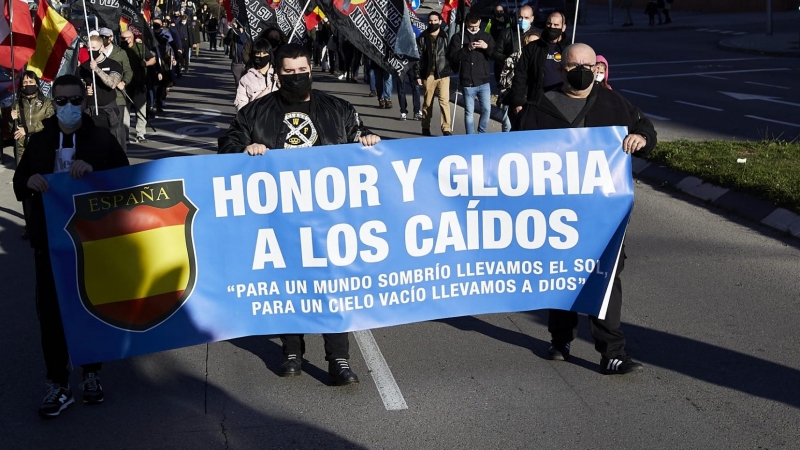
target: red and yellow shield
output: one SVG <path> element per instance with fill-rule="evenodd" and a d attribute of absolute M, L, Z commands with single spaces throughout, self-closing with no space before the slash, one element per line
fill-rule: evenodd
<path fill-rule="evenodd" d="M 185 195 L 182 180 L 155 183 L 116 191 L 87 193 L 74 197 L 75 212 L 67 227 L 76 249 L 79 292 L 84 305 L 89 312 L 105 323 L 126 330 L 145 331 L 161 323 L 177 311 L 190 295 L 195 285 L 197 269 L 192 234 L 192 223 L 197 209 Z"/>

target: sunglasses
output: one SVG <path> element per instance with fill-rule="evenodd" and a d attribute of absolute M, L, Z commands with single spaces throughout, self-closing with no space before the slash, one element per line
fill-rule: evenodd
<path fill-rule="evenodd" d="M 65 106 L 68 102 L 75 106 L 79 106 L 83 104 L 84 97 L 79 95 L 68 97 L 64 96 L 54 97 L 54 101 L 57 106 Z"/>

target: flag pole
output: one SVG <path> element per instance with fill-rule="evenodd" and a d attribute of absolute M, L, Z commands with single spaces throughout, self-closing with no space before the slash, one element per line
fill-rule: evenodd
<path fill-rule="evenodd" d="M 573 26 L 572 43 L 575 43 L 575 39 L 576 35 L 578 18 L 579 7 L 580 1 L 576 1 L 575 12 L 574 18 L 573 21 Z"/>
<path fill-rule="evenodd" d="M 17 107 L 18 98 L 17 85 L 15 71 L 14 30 L 13 24 L 14 18 L 14 6 L 12 2 L 17 0 L 8 0 L 7 3 L 9 10 L 9 26 L 11 61 L 12 102 L 12 108 Z M 13 120 L 13 131 L 15 134 L 19 125 L 18 118 Z M 17 159 L 18 147 L 15 138 L 14 140 L 14 152 L 15 162 Z"/>
<path fill-rule="evenodd" d="M 459 94 L 460 72 L 456 82 L 455 98 L 453 112 L 451 120 L 451 134 L 454 129 L 454 126 L 456 121 L 455 116 L 456 118 L 458 95 Z M 466 18 L 462 16 L 461 31 L 461 50 L 463 50 L 464 33 L 465 31 Z M 461 69 L 459 66 L 459 73 Z M 464 7 L 464 12 L 466 12 L 465 9 Z M 465 0 L 458 0 L 463 1 Z M 466 106 L 466 99 L 465 104 Z"/>
<path fill-rule="evenodd" d="M 85 27 L 87 35 L 87 39 L 88 51 L 91 61 L 94 61 L 94 59 L 91 48 L 91 41 L 89 33 L 88 13 L 86 9 L 86 5 L 85 0 L 82 0 L 83 10 L 84 11 Z M 98 115 L 99 112 L 97 96 L 97 91 L 96 76 L 94 70 L 92 70 L 92 86 L 94 102 L 95 104 L 94 115 Z"/>
<path fill-rule="evenodd" d="M 295 23 L 293 28 L 292 33 L 288 42 L 291 43 L 297 31 L 297 27 L 298 27 L 301 20 L 303 19 L 305 11 L 308 7 L 311 1 L 312 0 L 307 0 L 302 10 L 300 10 L 298 19 Z"/>

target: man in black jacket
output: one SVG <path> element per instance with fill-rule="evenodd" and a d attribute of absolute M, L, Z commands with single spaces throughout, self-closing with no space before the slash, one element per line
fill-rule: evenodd
<path fill-rule="evenodd" d="M 527 101 L 536 99 L 541 92 L 548 91 L 560 86 L 562 82 L 558 69 L 564 49 L 571 43 L 570 39 L 566 34 L 565 16 L 559 12 L 552 12 L 548 18 L 540 39 L 535 41 L 524 47 L 521 58 L 515 68 L 510 97 L 510 104 L 517 114 Z"/>
<path fill-rule="evenodd" d="M 359 142 L 366 146 L 374 146 L 381 139 L 363 126 L 356 111 L 350 103 L 320 91 L 311 89 L 311 56 L 308 50 L 297 44 L 285 44 L 277 51 L 276 60 L 280 89 L 245 106 L 237 114 L 225 136 L 219 139 L 219 153 L 238 153 L 245 152 L 251 155 L 262 155 L 270 149 L 307 147 Z M 349 342 L 347 333 L 323 334 L 330 379 L 336 385 L 358 383 L 358 378 L 349 366 Z M 300 375 L 302 371 L 302 358 L 305 346 L 302 334 L 281 335 L 284 356 L 279 375 L 284 377 Z"/>
<path fill-rule="evenodd" d="M 90 172 L 109 169 L 129 165 L 123 149 L 108 129 L 96 126 L 90 116 L 82 113 L 86 97 L 81 79 L 73 75 L 65 75 L 54 80 L 52 92 L 56 106 L 56 116 L 43 120 L 43 130 L 33 135 L 13 177 L 13 188 L 18 201 L 31 201 L 27 220 L 30 242 L 34 250 L 36 278 L 36 304 L 41 330 L 41 342 L 50 386 L 39 410 L 39 415 L 51 417 L 57 416 L 74 401 L 69 384 L 69 358 L 50 259 L 44 209 L 42 196 L 50 189 L 43 175 L 68 171 L 73 178 L 79 178 Z M 89 404 L 103 402 L 103 393 L 97 374 L 101 367 L 100 363 L 83 365 L 83 402 Z"/>
<path fill-rule="evenodd" d="M 565 49 L 564 56 L 558 70 L 563 82 L 562 87 L 545 93 L 523 110 L 520 122 L 522 130 L 530 130 L 614 126 L 627 126 L 629 134 L 623 139 L 623 150 L 627 153 L 639 152 L 648 153 L 656 146 L 656 132 L 651 122 L 643 113 L 615 91 L 602 88 L 599 84 L 594 82 L 596 59 L 595 52 L 586 44 L 574 44 Z M 604 374 L 625 374 L 642 371 L 644 367 L 626 355 L 624 334 L 621 328 L 621 315 L 622 293 L 620 274 L 624 267 L 625 252 L 623 246 L 615 274 L 605 319 L 591 318 L 591 331 L 594 338 L 596 350 L 601 353 L 600 371 Z M 552 360 L 564 360 L 569 357 L 570 343 L 575 337 L 578 321 L 577 312 L 550 310 L 548 327 L 552 344 L 548 352 Z"/>
<path fill-rule="evenodd" d="M 447 55 L 447 37 L 445 32 L 441 30 L 441 15 L 434 11 L 428 14 L 428 28 L 422 32 L 418 39 L 418 46 L 420 58 L 414 66 L 414 70 L 417 82 L 420 86 L 424 86 L 424 101 L 422 109 L 422 135 L 431 136 L 430 127 L 432 119 L 433 107 L 432 103 L 434 94 L 437 94 L 440 108 L 440 118 L 442 134 L 446 136 L 451 135 L 451 128 L 449 102 L 449 90 L 451 70 Z"/>
<path fill-rule="evenodd" d="M 491 109 L 491 94 L 489 81 L 490 71 L 490 60 L 494 50 L 494 41 L 490 35 L 480 29 L 481 18 L 479 14 L 472 12 L 466 15 L 466 33 L 454 35 L 448 48 L 449 57 L 451 64 L 458 65 L 459 79 L 464 94 L 465 106 L 465 126 L 467 134 L 475 134 L 473 114 L 476 96 L 480 103 L 481 111 L 481 117 L 478 128 L 478 133 L 485 133 L 488 127 Z"/>
<path fill-rule="evenodd" d="M 526 39 L 534 34 L 533 24 L 534 16 L 533 9 L 529 6 L 525 5 L 519 9 L 517 17 L 518 21 L 517 25 L 503 29 L 496 41 L 495 49 L 493 53 L 493 58 L 495 63 L 494 70 L 498 87 L 502 89 L 501 93 L 508 97 L 509 91 L 504 91 L 510 87 L 502 84 L 501 75 L 504 69 L 508 66 L 513 78 L 513 69 L 518 64 L 522 50 L 525 46 Z M 503 111 L 502 131 L 505 132 L 511 131 L 511 121 L 508 113 L 509 109 L 508 102 L 504 100 Z"/>

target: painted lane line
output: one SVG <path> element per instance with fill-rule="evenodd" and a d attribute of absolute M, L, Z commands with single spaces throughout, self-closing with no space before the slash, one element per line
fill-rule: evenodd
<path fill-rule="evenodd" d="M 665 61 L 651 62 L 635 63 L 631 63 L 615 64 L 615 67 L 633 66 L 652 65 L 675 64 L 700 63 L 701 62 L 726 62 L 749 61 L 757 60 L 774 59 L 769 57 L 749 57 L 747 58 L 738 58 L 716 59 L 694 60 L 685 60 Z"/>
<path fill-rule="evenodd" d="M 383 402 L 387 411 L 407 410 L 408 406 L 370 330 L 352 332 L 353 333 Z"/>
<path fill-rule="evenodd" d="M 670 121 L 671 119 L 665 117 L 659 116 L 653 114 L 647 113 L 645 113 L 645 116 L 652 119 L 656 120 L 665 121 Z"/>
<path fill-rule="evenodd" d="M 769 84 L 756 82 L 747 81 L 744 83 L 749 84 L 761 86 L 770 87 L 782 89 L 786 89 L 787 90 L 791 88 L 787 87 L 776 85 Z"/>
<path fill-rule="evenodd" d="M 719 91 L 720 93 L 734 98 L 738 100 L 759 100 L 779 104 L 800 107 L 800 103 L 796 103 L 780 100 L 775 97 L 749 94 L 738 93 Z"/>
<path fill-rule="evenodd" d="M 684 73 L 678 74 L 656 75 L 629 77 L 615 77 L 615 82 L 630 80 L 648 79 L 684 77 L 703 75 L 731 74 L 738 73 L 748 73 L 772 71 L 786 71 L 792 69 L 786 68 L 774 68 L 768 69 L 763 69 L 739 70 L 733 71 L 722 71 L 706 72 Z"/>
<path fill-rule="evenodd" d="M 700 77 L 704 77 L 709 78 L 723 80 L 727 80 L 727 78 L 714 76 L 712 75 L 699 75 Z"/>
<path fill-rule="evenodd" d="M 757 116 L 750 115 L 746 115 L 743 117 L 746 117 L 758 120 L 774 123 L 785 125 L 793 127 L 800 128 L 800 124 L 798 124 L 787 122 L 770 119 Z"/>
<path fill-rule="evenodd" d="M 693 103 L 675 100 L 676 103 L 678 103 L 696 107 L 717 111 L 724 111 L 723 109 L 707 106 Z"/>
<path fill-rule="evenodd" d="M 653 98 L 658 98 L 656 95 L 648 94 L 630 90 L 624 89 L 619 89 L 620 91 L 636 95 L 638 95 Z"/>

